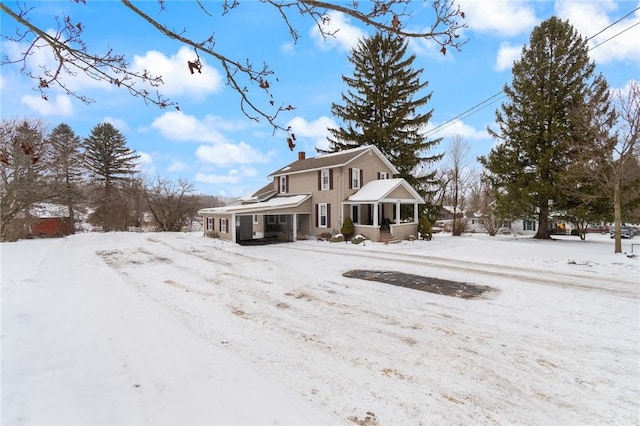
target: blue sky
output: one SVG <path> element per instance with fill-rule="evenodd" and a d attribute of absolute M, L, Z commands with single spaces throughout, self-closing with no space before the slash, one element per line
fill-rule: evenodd
<path fill-rule="evenodd" d="M 203 2 L 213 16 L 205 16 L 194 2 L 168 1 L 166 12 L 160 13 L 156 2 L 138 2 L 147 13 L 198 41 L 214 35 L 216 49 L 241 62 L 250 58 L 256 67 L 265 62 L 274 70 L 279 81 L 271 80 L 271 88 L 277 104 L 293 105 L 295 109 L 280 115 L 280 123 L 292 126 L 298 144 L 292 153 L 287 146 L 285 133 L 274 133 L 269 123 L 251 121 L 240 112 L 238 95 L 227 86 L 217 63 L 203 56 L 203 73 L 190 75 L 185 62 L 193 57 L 193 50 L 164 37 L 118 2 L 88 0 L 86 6 L 69 1 L 25 2 L 34 7 L 29 16 L 45 28 L 55 28 L 54 16 L 69 15 L 73 21 L 82 23 L 88 45 L 101 51 L 111 48 L 126 55 L 131 66 L 144 68 L 164 76 L 163 93 L 181 106 L 181 111 L 157 108 L 114 87 L 82 76 L 67 80 L 75 90 L 96 100 L 88 106 L 53 88 L 46 103 L 33 88 L 32 81 L 20 75 L 16 66 L 5 65 L 0 68 L 1 118 L 39 118 L 51 129 L 60 123 L 68 123 L 80 137 L 86 137 L 95 125 L 109 120 L 127 137 L 128 146 L 141 154 L 141 169 L 147 177 L 183 178 L 195 183 L 198 192 L 227 197 L 242 196 L 266 184 L 268 174 L 296 159 L 298 150 L 315 156 L 315 147 L 326 147 L 326 128 L 340 125 L 331 115 L 330 107 L 347 89 L 340 76 L 352 74 L 353 69 L 347 58 L 358 39 L 373 30 L 341 14 L 332 14 L 331 26 L 339 30 L 335 39 L 322 40 L 313 21 L 294 12 L 290 17 L 301 38 L 294 45 L 287 28 L 273 7 L 260 2 L 241 1 L 238 8 L 223 16 L 221 2 Z M 417 55 L 414 67 L 423 69 L 421 79 L 428 81 L 432 99 L 426 108 L 434 110 L 429 130 L 448 123 L 428 135 L 443 139 L 435 152 L 445 152 L 452 137 L 459 135 L 471 145 L 471 158 L 488 153 L 494 143 L 485 130 L 494 124 L 495 111 L 506 98 L 498 96 L 459 120 L 450 120 L 498 93 L 511 81 L 511 66 L 537 24 L 553 15 L 569 20 L 583 37 L 592 36 L 640 6 L 639 1 L 534 1 L 458 0 L 468 26 L 461 35 L 468 40 L 460 52 L 450 49 L 444 57 L 437 46 L 412 41 L 408 50 Z M 640 21 L 640 10 L 592 39 L 590 55 L 613 88 L 622 89 L 633 79 L 640 80 L 640 25 L 627 29 Z M 402 23 L 418 29 L 430 23 L 428 7 L 422 2 L 412 2 L 413 16 Z M 1 22 L 3 35 L 10 34 L 16 25 L 3 13 Z M 32 56 L 28 65 L 34 67 L 51 60 L 42 53 Z M 15 52 L 20 46 L 2 41 L 2 52 Z M 259 90 L 254 90 L 255 99 L 266 104 L 267 100 Z"/>

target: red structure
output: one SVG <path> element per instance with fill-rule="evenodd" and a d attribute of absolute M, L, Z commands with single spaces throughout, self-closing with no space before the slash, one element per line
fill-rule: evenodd
<path fill-rule="evenodd" d="M 70 217 L 57 217 L 55 218 L 40 218 L 35 220 L 31 227 L 31 234 L 35 237 L 60 237 L 72 234 L 73 232 L 73 224 Z"/>

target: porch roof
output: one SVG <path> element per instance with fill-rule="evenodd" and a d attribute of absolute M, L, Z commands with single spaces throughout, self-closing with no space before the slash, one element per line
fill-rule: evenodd
<path fill-rule="evenodd" d="M 383 179 L 371 181 L 367 183 L 358 191 L 345 200 L 346 204 L 399 201 L 397 197 L 387 198 L 390 194 L 400 187 L 406 190 L 411 198 L 407 198 L 399 199 L 400 202 L 425 204 L 425 202 L 415 189 L 402 178 L 396 178 L 392 179 Z"/>
<path fill-rule="evenodd" d="M 248 204 L 239 204 L 220 207 L 200 209 L 198 212 L 199 215 L 214 214 L 232 214 L 236 213 L 245 214 L 250 214 L 267 210 L 280 210 L 299 206 L 306 201 L 311 198 L 311 194 L 296 194 L 298 195 L 284 196 L 276 196 L 266 201 L 257 202 Z"/>

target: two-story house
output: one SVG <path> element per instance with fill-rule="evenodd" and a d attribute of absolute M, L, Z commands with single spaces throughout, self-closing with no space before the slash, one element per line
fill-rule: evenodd
<path fill-rule="evenodd" d="M 399 172 L 376 146 L 365 146 L 306 159 L 305 152 L 299 152 L 297 160 L 269 175 L 271 182 L 263 188 L 231 205 L 223 207 L 202 209 L 198 213 L 202 215 L 205 234 L 240 243 L 255 243 L 268 240 L 289 241 L 312 238 L 328 233 L 333 234 L 339 232 L 346 218 L 350 217 L 354 224 L 356 234 L 361 234 L 373 241 L 378 241 L 389 235 L 398 240 L 407 239 L 410 235 L 417 236 L 418 215 L 419 205 L 425 203 L 418 193 L 404 179 L 392 177 Z M 412 205 L 412 214 L 407 217 L 401 217 L 401 205 Z"/>

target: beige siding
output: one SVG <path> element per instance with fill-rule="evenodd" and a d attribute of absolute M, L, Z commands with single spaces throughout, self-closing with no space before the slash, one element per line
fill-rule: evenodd
<path fill-rule="evenodd" d="M 219 214 L 217 215 L 204 215 L 205 235 L 209 236 L 213 236 L 217 235 L 218 238 L 230 241 L 232 240 L 232 235 L 231 230 L 232 226 L 230 214 Z M 214 230 L 212 231 L 206 229 L 207 223 L 207 218 L 213 217 L 214 221 Z M 220 228 L 220 219 L 227 219 L 227 227 L 226 232 L 222 232 Z"/>
<path fill-rule="evenodd" d="M 289 175 L 288 194 L 312 193 L 310 209 L 310 227 L 312 235 L 316 236 L 325 232 L 340 232 L 344 218 L 348 213 L 348 211 L 343 212 L 340 204 L 359 189 L 349 189 L 349 168 L 357 168 L 363 171 L 361 187 L 370 181 L 377 180 L 379 172 L 386 172 L 389 177 L 393 177 L 392 172 L 378 156 L 372 153 L 366 152 L 346 166 L 332 168 L 333 190 L 318 190 L 318 169 Z M 317 219 L 317 206 L 320 202 L 330 204 L 330 225 L 326 228 L 316 227 Z M 279 192 L 279 175 L 274 178 L 274 188 Z M 366 214 L 364 207 L 361 214 Z"/>
<path fill-rule="evenodd" d="M 387 199 L 413 199 L 413 197 L 405 187 L 399 186 L 387 196 Z"/>

